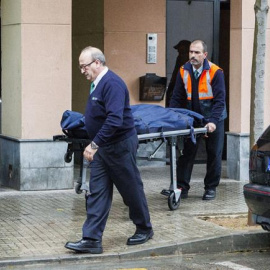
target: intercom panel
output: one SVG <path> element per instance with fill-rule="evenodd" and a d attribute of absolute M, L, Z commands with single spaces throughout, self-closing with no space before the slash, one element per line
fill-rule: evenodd
<path fill-rule="evenodd" d="M 155 33 L 148 33 L 147 36 L 147 63 L 152 64 L 157 63 L 157 34 Z"/>

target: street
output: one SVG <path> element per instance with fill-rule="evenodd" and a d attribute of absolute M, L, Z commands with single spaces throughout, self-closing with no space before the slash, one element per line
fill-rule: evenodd
<path fill-rule="evenodd" d="M 240 252 L 226 253 L 206 254 L 200 255 L 196 254 L 188 255 L 169 256 L 155 257 L 122 261 L 100 262 L 90 261 L 92 260 L 85 261 L 79 260 L 76 262 L 52 263 L 44 265 L 13 266 L 10 265 L 1 269 L 28 270 L 38 269 L 41 270 L 74 270 L 72 269 L 81 270 L 165 270 L 170 269 L 193 270 L 197 269 L 202 270 L 245 270 L 268 270 L 270 263 L 270 251 L 261 251 L 259 252 Z"/>

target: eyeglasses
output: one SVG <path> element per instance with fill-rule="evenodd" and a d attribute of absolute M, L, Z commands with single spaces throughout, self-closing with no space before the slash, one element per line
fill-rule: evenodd
<path fill-rule="evenodd" d="M 79 69 L 81 70 L 81 69 L 85 70 L 86 67 L 89 66 L 97 60 L 94 60 L 88 64 L 78 66 Z"/>

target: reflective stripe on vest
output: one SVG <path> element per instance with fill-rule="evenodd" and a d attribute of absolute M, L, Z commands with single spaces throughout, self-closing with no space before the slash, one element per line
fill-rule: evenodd
<path fill-rule="evenodd" d="M 217 70 L 221 69 L 216 65 L 209 61 L 208 61 L 210 68 L 209 70 L 203 70 L 199 79 L 198 89 L 199 99 L 200 100 L 209 99 L 213 99 L 213 94 L 211 84 L 211 82 Z M 191 77 L 188 71 L 183 68 L 183 65 L 180 69 L 180 73 L 186 90 L 188 100 L 192 100 L 191 99 L 192 92 Z"/>

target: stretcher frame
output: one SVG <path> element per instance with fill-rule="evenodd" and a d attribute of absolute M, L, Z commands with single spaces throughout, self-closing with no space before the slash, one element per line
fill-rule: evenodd
<path fill-rule="evenodd" d="M 181 189 L 177 189 L 176 166 L 177 159 L 176 150 L 176 146 L 181 153 L 184 148 L 184 138 L 190 136 L 195 136 L 195 140 L 198 134 L 205 134 L 208 130 L 205 128 L 192 128 L 189 129 L 170 131 L 152 133 L 144 134 L 138 134 L 139 143 L 147 143 L 155 141 L 160 140 L 161 142 L 156 148 L 152 154 L 147 157 L 138 157 L 138 159 L 142 159 L 150 161 L 164 160 L 165 159 L 155 158 L 155 156 L 158 151 L 164 143 L 168 143 L 170 150 L 170 156 L 169 160 L 170 168 L 170 184 L 168 189 L 162 189 L 161 194 L 168 197 L 168 205 L 170 210 L 175 210 L 179 207 L 181 199 Z M 65 162 L 69 163 L 72 159 L 72 154 L 77 151 L 79 151 L 81 160 L 80 163 L 80 175 L 75 188 L 76 193 L 79 194 L 84 191 L 86 194 L 89 193 L 89 188 L 86 182 L 86 173 L 90 163 L 83 158 L 83 152 L 85 148 L 90 142 L 88 139 L 72 138 L 65 135 L 57 135 L 52 137 L 54 141 L 64 141 L 68 143 L 67 150 L 64 157 Z"/>

